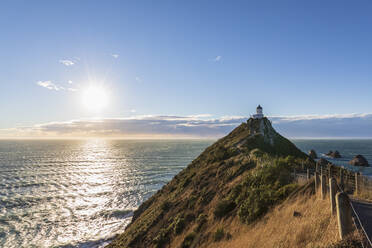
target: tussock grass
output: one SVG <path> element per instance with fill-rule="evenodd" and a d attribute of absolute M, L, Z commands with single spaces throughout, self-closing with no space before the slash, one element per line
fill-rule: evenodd
<path fill-rule="evenodd" d="M 361 189 L 358 190 L 358 193 L 354 192 L 353 197 L 357 199 L 366 201 L 371 202 L 372 202 L 372 192 L 368 189 L 364 189 L 362 186 Z"/>
<path fill-rule="evenodd" d="M 315 195 L 304 195 L 292 200 L 285 202 L 272 210 L 262 219 L 254 224 L 247 226 L 237 223 L 231 223 L 229 232 L 232 234 L 231 240 L 211 244 L 205 247 L 227 247 L 231 248 L 252 247 L 268 247 L 284 248 L 289 247 L 293 248 L 320 247 L 328 247 L 337 243 L 340 241 L 338 233 L 336 216 L 331 215 L 329 200 L 321 200 L 319 196 Z M 294 211 L 299 212 L 300 216 L 294 217 Z"/>

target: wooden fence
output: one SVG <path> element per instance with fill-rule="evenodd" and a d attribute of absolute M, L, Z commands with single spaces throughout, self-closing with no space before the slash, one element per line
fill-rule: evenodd
<path fill-rule="evenodd" d="M 357 229 L 363 237 L 363 247 L 372 248 L 372 243 L 366 231 L 363 226 L 359 216 L 354 207 L 352 202 L 349 197 L 351 195 L 368 200 L 372 199 L 372 179 L 362 175 L 332 164 L 323 165 L 317 164 L 315 168 L 305 168 L 304 165 L 298 166 L 293 173 L 296 179 L 302 181 L 307 181 L 314 178 L 315 184 L 315 189 L 322 199 L 326 199 L 328 194 L 330 201 L 332 214 L 337 214 L 337 218 L 340 238 L 345 239 L 353 230 Z"/>

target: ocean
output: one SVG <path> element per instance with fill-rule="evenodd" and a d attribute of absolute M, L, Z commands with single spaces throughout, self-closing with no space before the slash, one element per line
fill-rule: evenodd
<path fill-rule="evenodd" d="M 99 247 L 104 245 L 116 234 L 123 231 L 125 227 L 130 221 L 133 211 L 144 201 L 152 195 L 203 151 L 213 141 L 123 141 L 101 140 L 86 140 L 82 141 L 0 141 L 0 247 Z"/>
<path fill-rule="evenodd" d="M 291 140 L 296 146 L 306 153 L 308 153 L 311 148 L 315 150 L 319 158 L 322 157 L 326 159 L 334 164 L 360 173 L 367 176 L 372 177 L 372 167 L 358 167 L 347 164 L 358 154 L 365 156 L 364 157 L 368 160 L 370 165 L 372 165 L 372 140 L 368 139 L 347 139 L 343 140 L 339 139 L 327 140 L 299 140 Z M 338 150 L 343 158 L 334 159 L 326 156 L 325 154 L 331 150 Z"/>
<path fill-rule="evenodd" d="M 209 140 L 168 140 L 156 141 L 152 140 L 128 141 L 103 140 L 57 141 L 0 141 L 0 247 L 79 247 L 84 248 L 101 247 L 111 240 L 115 234 L 122 232 L 131 219 L 134 210 L 144 201 L 152 195 L 195 158 L 208 146 L 215 141 Z M 320 155 L 332 150 L 339 150 L 343 159 L 330 160 L 341 166 L 348 166 L 347 162 L 356 154 L 362 154 L 372 163 L 372 140 L 292 140 L 303 152 L 313 149 Z M 370 168 L 362 168 L 363 173 L 372 175 Z"/>

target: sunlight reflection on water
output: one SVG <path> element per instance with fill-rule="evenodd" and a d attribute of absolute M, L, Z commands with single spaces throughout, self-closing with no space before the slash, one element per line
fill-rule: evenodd
<path fill-rule="evenodd" d="M 0 247 L 17 247 L 24 246 L 47 247 L 53 246 L 82 247 L 98 247 L 101 242 L 124 230 L 125 226 L 129 223 L 133 211 L 141 203 L 168 181 L 203 150 L 212 141 L 129 141 L 89 140 L 87 141 L 0 141 Z"/>

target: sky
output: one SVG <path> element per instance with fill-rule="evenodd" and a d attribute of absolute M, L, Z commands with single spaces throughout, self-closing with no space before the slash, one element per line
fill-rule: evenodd
<path fill-rule="evenodd" d="M 285 1 L 122 1 L 48 1 L 5 0 L 0 2 L 0 117 L 0 138 L 49 136 L 56 137 L 100 136 L 127 137 L 218 137 L 225 134 L 252 114 L 259 103 L 264 107 L 264 113 L 272 118 L 274 125 L 288 137 L 371 137 L 372 75 L 371 65 L 372 45 L 372 1 Z"/>

